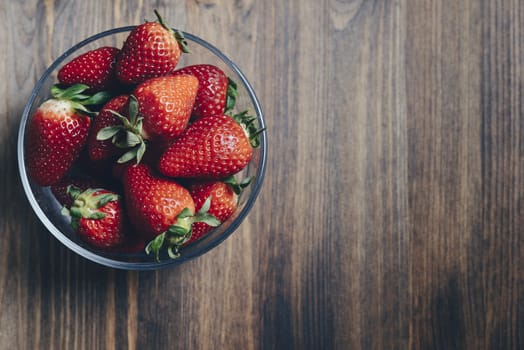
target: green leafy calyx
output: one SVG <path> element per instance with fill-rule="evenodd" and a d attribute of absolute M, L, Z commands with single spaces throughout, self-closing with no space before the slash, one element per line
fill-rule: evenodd
<path fill-rule="evenodd" d="M 57 84 L 56 84 L 51 87 L 51 94 L 53 98 L 61 100 L 69 100 L 75 110 L 91 115 L 96 114 L 85 106 L 92 106 L 101 105 L 108 101 L 112 95 L 108 92 L 102 91 L 92 95 L 87 93 L 89 86 L 84 84 L 75 84 L 64 89 Z"/>
<path fill-rule="evenodd" d="M 100 130 L 97 134 L 96 139 L 102 141 L 111 139 L 112 143 L 118 148 L 128 150 L 118 159 L 117 163 L 124 163 L 136 158 L 137 165 L 140 162 L 147 148 L 146 143 L 142 135 L 143 121 L 143 117 L 139 116 L 138 109 L 138 102 L 135 96 L 131 95 L 129 98 L 128 107 L 128 118 L 113 110 L 108 110 L 120 120 L 121 124 L 106 127 Z"/>
<path fill-rule="evenodd" d="M 81 218 L 97 220 L 102 219 L 107 215 L 98 209 L 110 202 L 119 200 L 119 196 L 117 194 L 110 192 L 98 193 L 102 189 L 88 189 L 84 191 L 73 185 L 69 185 L 67 188 L 67 193 L 74 201 L 72 206 L 68 209 L 64 207 L 62 210 L 63 215 L 72 217 L 72 226 L 76 229 L 78 222 Z"/>
<path fill-rule="evenodd" d="M 235 194 L 240 195 L 245 188 L 250 185 L 253 180 L 254 180 L 254 176 L 248 177 L 244 179 L 239 183 L 235 178 L 233 175 L 231 175 L 223 180 L 223 182 L 229 186 Z"/>
<path fill-rule="evenodd" d="M 260 144 L 260 134 L 265 131 L 265 128 L 258 128 L 256 121 L 258 120 L 257 116 L 249 115 L 247 110 L 234 115 L 232 118 L 238 123 L 242 126 L 247 135 L 251 145 L 253 148 L 257 148 Z"/>
<path fill-rule="evenodd" d="M 226 94 L 226 104 L 224 114 L 228 115 L 233 116 L 233 110 L 235 106 L 238 95 L 237 85 L 235 81 L 228 77 L 228 86 Z"/>
<path fill-rule="evenodd" d="M 203 222 L 213 227 L 216 227 L 220 225 L 220 221 L 208 212 L 211 202 L 211 197 L 208 197 L 199 211 L 194 216 L 188 208 L 184 208 L 178 215 L 175 223 L 169 226 L 167 230 L 156 237 L 146 246 L 145 250 L 148 255 L 153 255 L 155 260 L 159 261 L 161 252 L 165 250 L 170 259 L 177 259 L 180 255 L 179 251 L 182 246 L 191 239 L 192 231 L 192 225 L 197 222 Z"/>

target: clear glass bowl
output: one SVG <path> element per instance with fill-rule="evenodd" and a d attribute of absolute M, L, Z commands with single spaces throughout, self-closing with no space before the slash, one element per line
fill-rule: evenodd
<path fill-rule="evenodd" d="M 239 175 L 240 179 L 249 176 L 255 176 L 255 180 L 244 191 L 240 196 L 238 208 L 232 217 L 201 239 L 181 249 L 179 258 L 162 260 L 158 262 L 144 253 L 129 254 L 106 252 L 91 248 L 77 237 L 71 228 L 69 220 L 60 213 L 61 206 L 51 192 L 49 187 L 42 187 L 36 184 L 28 177 L 25 160 L 26 137 L 30 118 L 41 103 L 50 97 L 50 87 L 57 82 L 56 75 L 61 67 L 77 56 L 87 51 L 103 46 L 121 47 L 127 35 L 135 26 L 128 26 L 101 32 L 79 43 L 68 50 L 53 62 L 36 84 L 23 111 L 18 136 L 18 163 L 21 180 L 27 197 L 35 213 L 47 229 L 61 242 L 74 252 L 94 262 L 114 268 L 134 270 L 143 270 L 156 269 L 182 263 L 205 253 L 219 244 L 235 231 L 248 214 L 254 204 L 263 182 L 265 170 L 267 147 L 265 130 L 260 136 L 260 147 L 255 149 L 252 161 Z M 213 64 L 219 67 L 238 84 L 239 95 L 236 106 L 236 111 L 248 110 L 257 116 L 260 129 L 265 127 L 261 107 L 253 89 L 239 68 L 218 49 L 205 41 L 188 33 L 184 33 L 192 53 L 182 56 L 177 68 L 189 65 L 202 63 Z"/>

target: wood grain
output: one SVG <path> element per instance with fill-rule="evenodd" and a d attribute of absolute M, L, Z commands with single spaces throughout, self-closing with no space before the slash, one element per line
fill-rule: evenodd
<path fill-rule="evenodd" d="M 523 63 L 524 5 L 518 0 L 384 0 L 256 1 L 252 0 L 130 1 L 29 1 L 0 3 L 0 201 L 0 349 L 524 349 L 524 210 Z M 20 113 L 38 77 L 54 59 L 74 43 L 105 29 L 138 23 L 153 16 L 152 7 L 157 7 L 174 26 L 207 39 L 233 59 L 253 84 L 265 112 L 269 143 L 268 167 L 264 186 L 252 213 L 233 236 L 203 257 L 174 268 L 152 272 L 127 272 L 100 267 L 71 253 L 47 232 L 26 201 L 16 167 L 16 144 Z"/>

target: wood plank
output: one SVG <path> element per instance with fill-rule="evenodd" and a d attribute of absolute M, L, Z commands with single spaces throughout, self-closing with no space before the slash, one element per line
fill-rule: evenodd
<path fill-rule="evenodd" d="M 231 237 L 204 256 L 177 267 L 151 272 L 128 272 L 101 267 L 72 253 L 48 233 L 33 213 L 23 193 L 16 164 L 17 132 L 22 109 L 38 77 L 68 47 L 97 32 L 154 18 L 151 4 L 141 0 L 109 2 L 32 0 L 0 3 L 0 119 L 0 334 L 0 349 L 168 349 L 518 349 L 524 347 L 524 272 L 523 221 L 524 155 L 523 118 L 524 7 L 520 1 L 342 0 L 298 1 L 208 0 L 155 2 L 159 10 L 171 25 L 201 37 L 219 48 L 238 65 L 255 88 L 266 117 L 269 142 L 268 166 L 264 185 L 251 214 Z"/>

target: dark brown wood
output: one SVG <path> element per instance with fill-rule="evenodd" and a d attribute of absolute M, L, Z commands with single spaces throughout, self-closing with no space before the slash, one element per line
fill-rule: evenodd
<path fill-rule="evenodd" d="M 524 160 L 523 114 L 524 6 L 520 0 L 449 0 L 193 1 L 165 1 L 152 4 L 141 1 L 4 1 L 0 7 L 0 196 L 0 349 L 524 349 Z M 269 141 L 268 167 L 264 186 L 252 213 L 232 237 L 203 257 L 174 268 L 153 272 L 126 272 L 98 266 L 71 253 L 47 232 L 33 213 L 22 191 L 16 163 L 16 144 L 20 114 L 32 88 L 47 66 L 67 48 L 96 32 L 153 18 L 154 4 L 174 26 L 207 39 L 234 60 L 253 84 L 265 112 Z"/>

